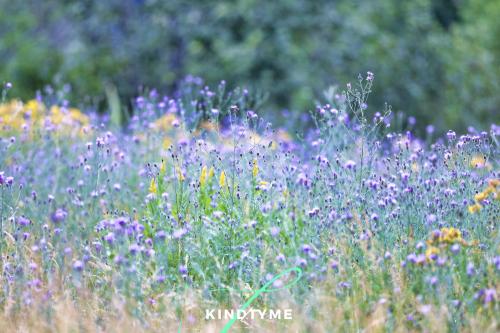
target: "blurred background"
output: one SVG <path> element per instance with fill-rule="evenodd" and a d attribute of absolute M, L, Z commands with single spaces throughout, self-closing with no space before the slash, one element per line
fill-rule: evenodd
<path fill-rule="evenodd" d="M 70 100 L 74 105 L 89 104 L 107 110 L 106 87 L 115 87 L 122 104 L 128 106 L 141 87 L 157 88 L 162 93 L 173 93 L 188 74 L 201 77 L 207 85 L 216 85 L 224 79 L 230 87 L 244 86 L 257 93 L 267 95 L 263 110 L 278 119 L 285 109 L 293 116 L 314 108 L 315 102 L 329 86 L 355 81 L 358 73 L 375 72 L 374 92 L 369 100 L 371 112 L 379 111 L 387 101 L 395 111 L 416 119 L 416 128 L 423 132 L 428 124 L 433 124 L 439 133 L 449 128 L 464 131 L 469 126 L 484 128 L 500 119 L 500 0 L 365 0 L 221 0 L 128 0 L 84 1 L 26 0 L 22 1 L 0 0 L 0 83 L 10 81 L 15 85 L 10 95 L 27 99 L 48 84 L 60 89 L 65 84 L 71 85 Z"/>

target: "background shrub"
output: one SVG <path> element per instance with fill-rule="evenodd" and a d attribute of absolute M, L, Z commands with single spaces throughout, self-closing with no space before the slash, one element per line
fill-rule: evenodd
<path fill-rule="evenodd" d="M 198 1 L 113 0 L 105 1 L 0 1 L 0 80 L 15 82 L 14 94 L 28 98 L 46 84 L 72 84 L 72 100 L 89 102 L 106 109 L 105 87 L 116 87 L 122 102 L 128 103 L 140 86 L 155 87 L 170 93 L 177 89 L 181 79 L 190 74 L 202 77 L 211 85 L 223 79 L 231 86 L 245 85 L 256 91 L 268 94 L 267 109 L 277 111 L 285 107 L 297 113 L 314 107 L 310 102 L 327 86 L 350 80 L 354 73 L 374 72 L 378 78 L 371 104 L 374 110 L 381 109 L 387 100 L 395 110 L 416 117 L 420 129 L 433 122 L 441 132 L 450 127 L 464 131 L 466 124 L 481 127 L 498 120 L 500 59 L 499 24 L 500 4 L 495 0 L 425 0 L 409 1 L 389 0 L 373 1 L 279 0 L 267 2 L 252 0 Z"/>

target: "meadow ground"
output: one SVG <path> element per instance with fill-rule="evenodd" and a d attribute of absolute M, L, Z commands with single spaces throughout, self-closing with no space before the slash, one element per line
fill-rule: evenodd
<path fill-rule="evenodd" d="M 360 331 L 499 332 L 500 236 L 498 228 L 500 214 L 499 127 L 457 135 L 452 131 L 432 142 L 414 137 L 411 132 L 397 134 L 390 128 L 391 114 L 389 109 L 368 119 L 364 112 L 374 75 L 370 73 L 356 84 L 332 96 L 329 104 L 319 105 L 313 113 L 316 127 L 295 139 L 285 131 L 274 127 L 248 108 L 245 94 L 226 94 L 223 84 L 213 91 L 206 88 L 173 99 L 152 92 L 135 100 L 136 109 L 126 128 L 116 128 L 104 119 L 84 113 L 50 97 L 24 102 L 4 98 L 0 108 L 0 332 L 219 332 L 224 330 L 250 332 L 355 332 Z M 248 315 L 232 324 L 227 318 L 206 318 L 206 310 L 268 311 L 264 317 Z M 269 311 L 290 310 L 292 319 L 268 317 Z"/>

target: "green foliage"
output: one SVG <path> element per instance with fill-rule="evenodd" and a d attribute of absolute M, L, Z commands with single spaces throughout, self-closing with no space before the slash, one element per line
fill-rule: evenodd
<path fill-rule="evenodd" d="M 105 86 L 115 85 L 123 103 L 128 103 L 140 87 L 156 87 L 171 93 L 177 90 L 180 80 L 189 74 L 203 77 L 210 85 L 224 79 L 231 88 L 237 84 L 249 86 L 253 91 L 269 93 L 268 108 L 290 108 L 301 112 L 312 108 L 311 101 L 321 94 L 322 87 L 347 81 L 355 73 L 375 72 L 378 84 L 369 103 L 379 112 L 388 101 L 395 111 L 415 116 L 421 129 L 433 122 L 442 131 L 450 127 L 462 130 L 468 125 L 483 126 L 498 120 L 500 47 L 498 43 L 500 6 L 496 0 L 433 1 L 427 0 L 407 1 L 391 0 L 373 1 L 281 0 L 264 2 L 255 0 L 221 1 L 167 1 L 141 0 L 16 2 L 0 0 L 0 60 L 0 80 L 15 82 L 13 94 L 29 98 L 46 83 L 71 83 L 74 99 L 80 101 L 85 97 L 102 107 L 108 107 Z"/>

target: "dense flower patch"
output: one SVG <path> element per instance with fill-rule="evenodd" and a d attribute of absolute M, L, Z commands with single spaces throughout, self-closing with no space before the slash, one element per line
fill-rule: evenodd
<path fill-rule="evenodd" d="M 498 133 L 494 130 L 459 136 L 451 132 L 437 143 L 427 144 L 409 134 L 391 132 L 387 111 L 368 120 L 364 113 L 373 77 L 371 73 L 355 87 L 351 86 L 312 113 L 318 127 L 297 139 L 273 127 L 239 102 L 224 107 L 209 104 L 217 98 L 217 93 L 200 105 L 195 96 L 189 105 L 178 98 L 159 97 L 155 92 L 137 99 L 135 114 L 126 130 L 113 130 L 73 109 L 62 106 L 45 107 L 41 102 L 8 102 L 0 106 L 3 124 L 0 130 L 1 254 L 0 306 L 4 314 L 19 318 L 1 326 L 7 329 L 35 322 L 49 329 L 61 329 L 61 305 L 88 329 L 104 328 L 112 331 L 115 320 L 146 330 L 176 330 L 180 321 L 194 329 L 221 327 L 226 323 L 205 321 L 203 308 L 238 308 L 249 295 L 281 271 L 298 266 L 304 275 L 292 288 L 265 296 L 253 305 L 261 308 L 283 305 L 294 309 L 295 321 L 286 323 L 252 321 L 246 324 L 263 329 L 317 331 L 373 329 L 414 330 L 474 330 L 498 328 L 500 256 L 499 213 Z M 292 276 L 274 282 L 278 289 Z M 71 307 L 88 309 L 71 313 Z M 39 311 L 54 314 L 45 318 Z"/>

